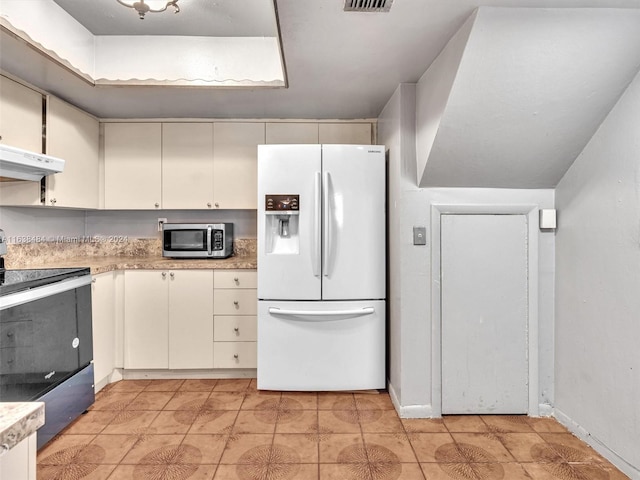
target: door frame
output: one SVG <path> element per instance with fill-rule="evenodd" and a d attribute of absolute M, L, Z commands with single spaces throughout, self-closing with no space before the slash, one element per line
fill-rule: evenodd
<path fill-rule="evenodd" d="M 432 333 L 431 350 L 432 379 L 431 395 L 433 416 L 442 417 L 442 331 L 441 324 L 442 318 L 441 263 L 441 216 L 450 214 L 479 215 L 525 215 L 527 223 L 528 265 L 527 273 L 528 289 L 528 317 L 527 321 L 528 337 L 528 416 L 539 417 L 539 331 L 538 283 L 539 279 L 538 258 L 539 205 L 531 204 L 494 204 L 490 205 L 442 204 L 431 204 L 431 329 Z"/>

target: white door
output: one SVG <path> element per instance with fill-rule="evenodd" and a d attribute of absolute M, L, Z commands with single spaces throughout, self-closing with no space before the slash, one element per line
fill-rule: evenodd
<path fill-rule="evenodd" d="M 313 391 L 379 389 L 385 388 L 385 301 L 335 302 L 278 302 L 258 301 L 258 352 L 257 377 L 259 389 Z"/>
<path fill-rule="evenodd" d="M 442 414 L 521 414 L 528 412 L 528 337 L 527 224 L 525 215 L 441 215 L 442 341 Z"/>
<path fill-rule="evenodd" d="M 317 300 L 321 298 L 320 257 L 320 234 L 321 154 L 320 145 L 259 145 L 258 151 L 258 263 L 260 267 L 258 271 L 258 297 L 264 299 Z M 265 195 L 299 195 L 299 212 L 296 219 L 292 219 L 288 241 L 291 248 L 279 250 L 272 241 L 278 234 L 277 218 L 269 218 L 265 211 Z M 293 226 L 297 220 L 297 227 Z"/>
<path fill-rule="evenodd" d="M 324 300 L 380 299 L 385 297 L 385 161 L 384 146 L 323 145 L 322 155 L 323 175 L 323 264 L 322 269 L 323 279 L 322 292 Z"/>

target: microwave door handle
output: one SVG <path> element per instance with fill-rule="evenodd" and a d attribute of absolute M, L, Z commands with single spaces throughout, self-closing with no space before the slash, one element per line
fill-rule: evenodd
<path fill-rule="evenodd" d="M 213 254 L 212 245 L 212 226 L 208 226 L 207 229 L 207 241 L 208 255 L 212 255 Z"/>

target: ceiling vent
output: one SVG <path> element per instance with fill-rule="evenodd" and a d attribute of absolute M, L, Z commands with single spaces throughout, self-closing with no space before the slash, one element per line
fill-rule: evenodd
<path fill-rule="evenodd" d="M 387 12 L 390 10 L 393 0 L 345 0 L 344 11 L 357 12 Z"/>

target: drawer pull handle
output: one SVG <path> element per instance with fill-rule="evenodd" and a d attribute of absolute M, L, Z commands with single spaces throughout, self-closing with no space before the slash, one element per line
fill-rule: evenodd
<path fill-rule="evenodd" d="M 238 354 L 234 354 L 234 359 L 236 359 L 236 361 L 239 357 L 239 355 Z"/>
<path fill-rule="evenodd" d="M 234 329 L 233 329 L 236 334 L 239 335 L 239 327 L 234 327 Z"/>
<path fill-rule="evenodd" d="M 239 279 L 238 277 L 234 277 L 234 281 L 238 286 L 239 284 Z"/>
<path fill-rule="evenodd" d="M 234 301 L 233 303 L 236 307 L 237 309 L 239 306 L 239 301 L 235 300 L 237 301 Z"/>

